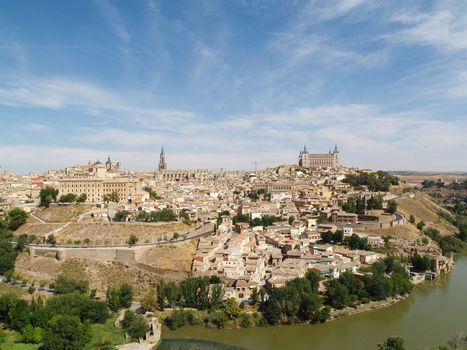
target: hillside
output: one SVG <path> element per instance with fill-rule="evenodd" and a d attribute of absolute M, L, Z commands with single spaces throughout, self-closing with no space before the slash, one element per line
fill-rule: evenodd
<path fill-rule="evenodd" d="M 78 259 L 74 258 L 59 261 L 52 257 L 32 257 L 26 252 L 21 253 L 17 259 L 15 273 L 25 279 L 39 283 L 51 283 L 59 274 L 64 274 L 70 277 L 87 280 L 90 284 L 90 288 L 98 290 L 98 295 L 103 296 L 108 287 L 119 286 L 126 281 L 135 287 L 140 296 L 150 284 L 163 277 L 166 280 L 180 280 L 187 277 L 191 268 L 191 263 L 196 251 L 197 240 L 183 243 L 152 248 L 142 251 L 137 255 L 137 267 L 126 267 L 121 264 L 114 262 L 105 263 L 94 260 Z"/>
<path fill-rule="evenodd" d="M 65 223 L 74 221 L 78 221 L 79 216 L 87 211 L 91 210 L 95 206 L 83 204 L 78 204 L 76 205 L 52 205 L 48 208 L 39 209 L 35 214 L 39 218 L 48 223 Z"/>
<path fill-rule="evenodd" d="M 415 222 L 424 221 L 427 226 L 438 229 L 443 236 L 457 232 L 457 228 L 440 217 L 437 213 L 442 212 L 449 213 L 448 211 L 436 203 L 431 197 L 426 194 L 421 192 L 417 192 L 414 198 L 404 197 L 398 199 L 398 210 L 406 217 L 407 221 L 412 214 L 415 218 Z"/>

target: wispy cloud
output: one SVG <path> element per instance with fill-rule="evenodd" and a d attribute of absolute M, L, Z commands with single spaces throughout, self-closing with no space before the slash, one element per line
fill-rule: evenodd
<path fill-rule="evenodd" d="M 437 2 L 434 10 L 428 12 L 416 10 L 396 12 L 389 20 L 402 24 L 405 28 L 391 33 L 387 36 L 391 41 L 396 42 L 418 45 L 432 46 L 440 50 L 457 51 L 467 51 L 467 8 L 463 2 L 446 0 Z"/>
<path fill-rule="evenodd" d="M 95 2 L 107 20 L 114 33 L 125 43 L 128 44 L 131 39 L 131 35 L 127 29 L 124 23 L 123 19 L 120 14 L 116 7 L 115 8 L 109 0 L 95 0 Z"/>

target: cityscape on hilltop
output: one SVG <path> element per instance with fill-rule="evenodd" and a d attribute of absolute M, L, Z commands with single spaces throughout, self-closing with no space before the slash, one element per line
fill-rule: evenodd
<path fill-rule="evenodd" d="M 467 350 L 467 1 L 279 0 L 23 0 L 1 2 L 0 19 L 0 350 Z"/>

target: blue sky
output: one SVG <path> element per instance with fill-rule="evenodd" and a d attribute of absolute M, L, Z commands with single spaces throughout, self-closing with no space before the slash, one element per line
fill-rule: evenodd
<path fill-rule="evenodd" d="M 0 1 L 0 164 L 10 170 L 24 173 L 68 166 L 108 157 L 122 161 L 127 170 L 155 169 L 161 144 L 165 146 L 169 168 L 252 169 L 251 162 L 295 163 L 300 147 L 306 144 L 309 151 L 325 152 L 337 142 L 344 165 L 383 169 L 467 171 L 467 3 L 463 1 L 291 0 L 286 1 L 232 0 L 108 0 Z"/>

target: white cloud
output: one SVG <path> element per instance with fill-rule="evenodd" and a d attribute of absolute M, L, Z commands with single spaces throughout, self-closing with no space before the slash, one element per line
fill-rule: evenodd
<path fill-rule="evenodd" d="M 95 116 L 105 120 L 124 120 L 148 128 L 171 130 L 178 127 L 181 123 L 185 123 L 195 117 L 194 112 L 181 110 L 160 108 L 146 102 L 150 99 L 142 93 L 135 93 L 130 91 L 116 92 L 85 81 L 61 78 L 39 78 L 32 76 L 13 79 L 3 78 L 3 84 L 0 83 L 0 105 L 14 107 L 39 108 L 55 110 L 70 108 L 79 108 L 87 114 Z"/>
<path fill-rule="evenodd" d="M 28 123 L 24 126 L 26 130 L 27 130 L 35 132 L 39 132 L 43 133 L 50 132 L 54 130 L 52 127 L 43 124 L 35 123 Z"/>
<path fill-rule="evenodd" d="M 394 14 L 390 19 L 406 26 L 404 29 L 395 31 L 387 36 L 391 41 L 419 45 L 433 46 L 443 51 L 463 51 L 467 50 L 467 8 L 463 2 L 446 0 L 437 2 L 434 10 L 430 12 L 411 11 L 409 13 L 401 11 Z"/>

